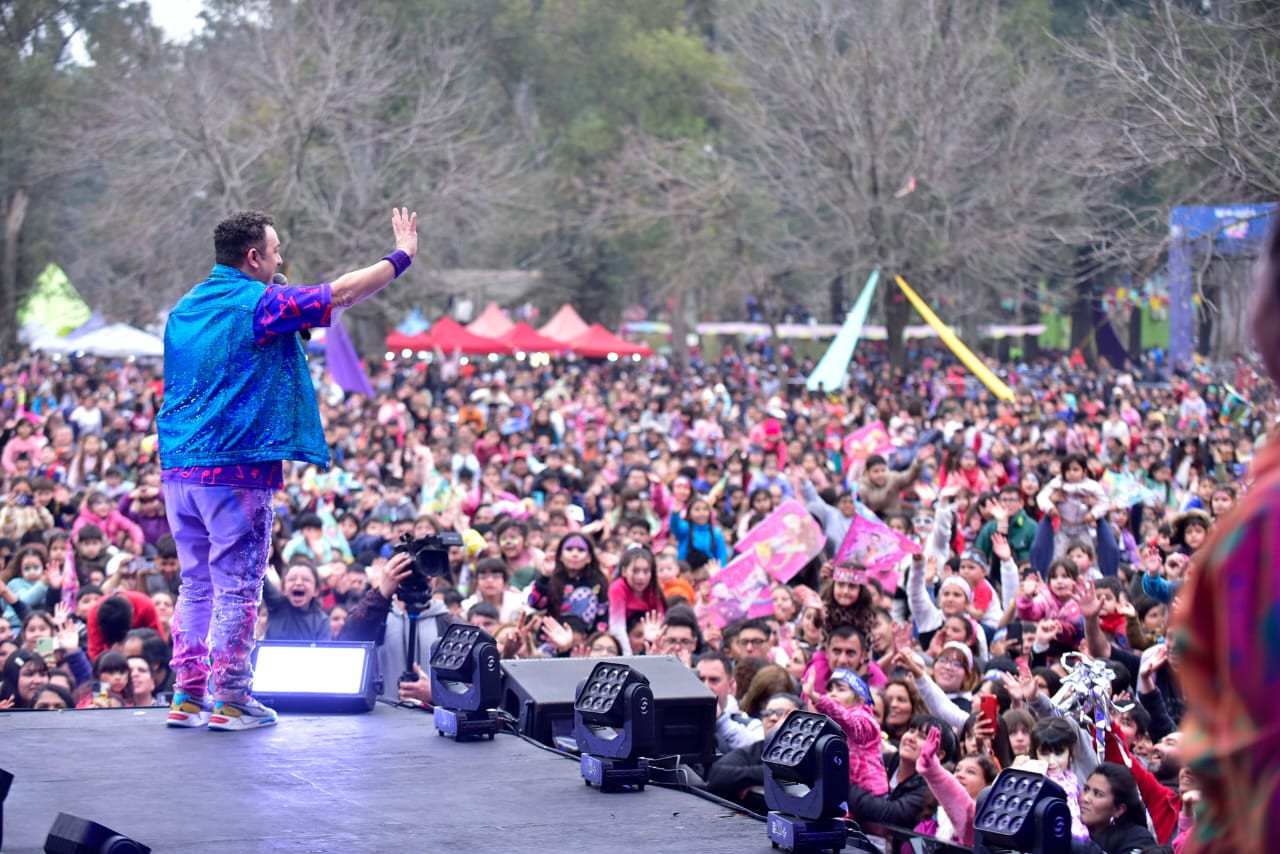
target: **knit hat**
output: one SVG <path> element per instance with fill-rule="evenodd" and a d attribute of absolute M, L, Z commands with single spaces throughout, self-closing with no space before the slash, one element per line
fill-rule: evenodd
<path fill-rule="evenodd" d="M 950 641 L 945 644 L 942 651 L 944 653 L 948 651 L 957 651 L 965 661 L 968 669 L 973 670 L 973 654 L 970 648 L 965 644 L 959 641 Z"/>
<path fill-rule="evenodd" d="M 869 688 L 864 680 L 853 671 L 845 668 L 839 668 L 832 671 L 827 681 L 828 689 L 832 682 L 841 681 L 848 685 L 853 692 L 862 698 L 864 703 L 869 704 L 873 702 Z"/>
<path fill-rule="evenodd" d="M 962 577 L 958 575 L 951 575 L 943 579 L 940 588 L 940 592 L 950 586 L 958 586 L 962 591 L 967 599 L 972 603 L 973 597 L 973 592 L 971 587 L 967 581 Z"/>

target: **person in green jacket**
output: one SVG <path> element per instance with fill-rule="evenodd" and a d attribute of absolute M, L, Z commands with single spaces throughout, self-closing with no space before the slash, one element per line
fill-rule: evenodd
<path fill-rule="evenodd" d="M 980 530 L 972 547 L 986 556 L 989 562 L 995 560 L 992 544 L 992 535 L 998 531 L 1007 538 L 1015 561 L 1020 565 L 1028 561 L 1037 526 L 1036 522 L 1029 517 L 1023 508 L 1019 487 L 1015 484 L 1009 484 L 1000 489 L 997 500 L 986 507 L 992 517 Z"/>

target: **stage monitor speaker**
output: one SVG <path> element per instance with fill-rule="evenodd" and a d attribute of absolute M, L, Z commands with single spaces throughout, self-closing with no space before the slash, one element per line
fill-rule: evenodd
<path fill-rule="evenodd" d="M 687 763 L 711 763 L 715 754 L 716 698 L 691 669 L 672 656 L 633 656 L 629 657 L 508 660 L 501 662 L 504 675 L 503 709 L 518 720 L 519 731 L 550 747 L 573 747 L 575 693 L 578 684 L 589 676 L 594 666 L 604 660 L 615 660 L 628 665 L 648 678 L 655 699 L 657 740 L 651 758 L 678 755 Z"/>
<path fill-rule="evenodd" d="M 48 854 L 150 854 L 151 848 L 122 835 L 112 829 L 98 823 L 65 813 L 59 813 L 45 841 L 44 852 Z"/>
<path fill-rule="evenodd" d="M 256 699 L 277 710 L 308 712 L 361 713 L 371 711 L 376 703 L 376 651 L 373 642 L 259 641 L 255 650 L 253 694 Z"/>

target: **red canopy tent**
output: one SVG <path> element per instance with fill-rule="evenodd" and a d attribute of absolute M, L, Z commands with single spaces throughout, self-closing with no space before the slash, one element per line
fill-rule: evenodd
<path fill-rule="evenodd" d="M 566 343 L 585 334 L 590 329 L 587 325 L 572 307 L 566 303 L 557 312 L 550 321 L 537 331 L 541 335 Z"/>
<path fill-rule="evenodd" d="M 621 356 L 635 355 L 650 356 L 654 353 L 647 345 L 632 343 L 616 336 L 600 324 L 596 323 L 591 325 L 584 334 L 568 342 L 575 353 L 588 358 L 604 358 L 612 353 Z"/>
<path fill-rule="evenodd" d="M 511 352 L 510 346 L 501 340 L 475 335 L 449 317 L 443 317 L 430 328 L 430 337 L 433 345 L 446 353 L 458 351 L 470 355 L 482 355 L 495 353 L 506 354 Z"/>
<path fill-rule="evenodd" d="M 468 332 L 484 337 L 502 339 L 513 327 L 513 323 L 497 303 L 491 301 L 487 305 L 479 317 L 465 326 Z"/>
<path fill-rule="evenodd" d="M 515 351 L 539 353 L 558 353 L 569 349 L 567 344 L 545 336 L 541 335 L 526 323 L 522 321 L 517 323 L 505 334 L 499 337 L 504 341 Z"/>
<path fill-rule="evenodd" d="M 425 332 L 414 335 L 407 335 L 397 332 L 393 332 L 386 338 L 386 347 L 388 351 L 399 353 L 405 350 L 410 350 L 416 352 L 430 352 L 433 348 L 433 344 L 429 335 Z"/>

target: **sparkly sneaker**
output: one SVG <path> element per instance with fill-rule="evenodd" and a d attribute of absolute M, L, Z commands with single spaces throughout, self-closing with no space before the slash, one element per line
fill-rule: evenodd
<path fill-rule="evenodd" d="M 212 730 L 233 731 L 276 725 L 277 719 L 275 711 L 263 705 L 253 698 L 248 698 L 242 701 L 217 701 L 208 720 L 208 728 Z"/>
<path fill-rule="evenodd" d="M 170 727 L 189 728 L 205 726 L 209 721 L 215 705 L 208 699 L 198 699 L 184 693 L 175 693 L 167 717 L 166 725 Z"/>

